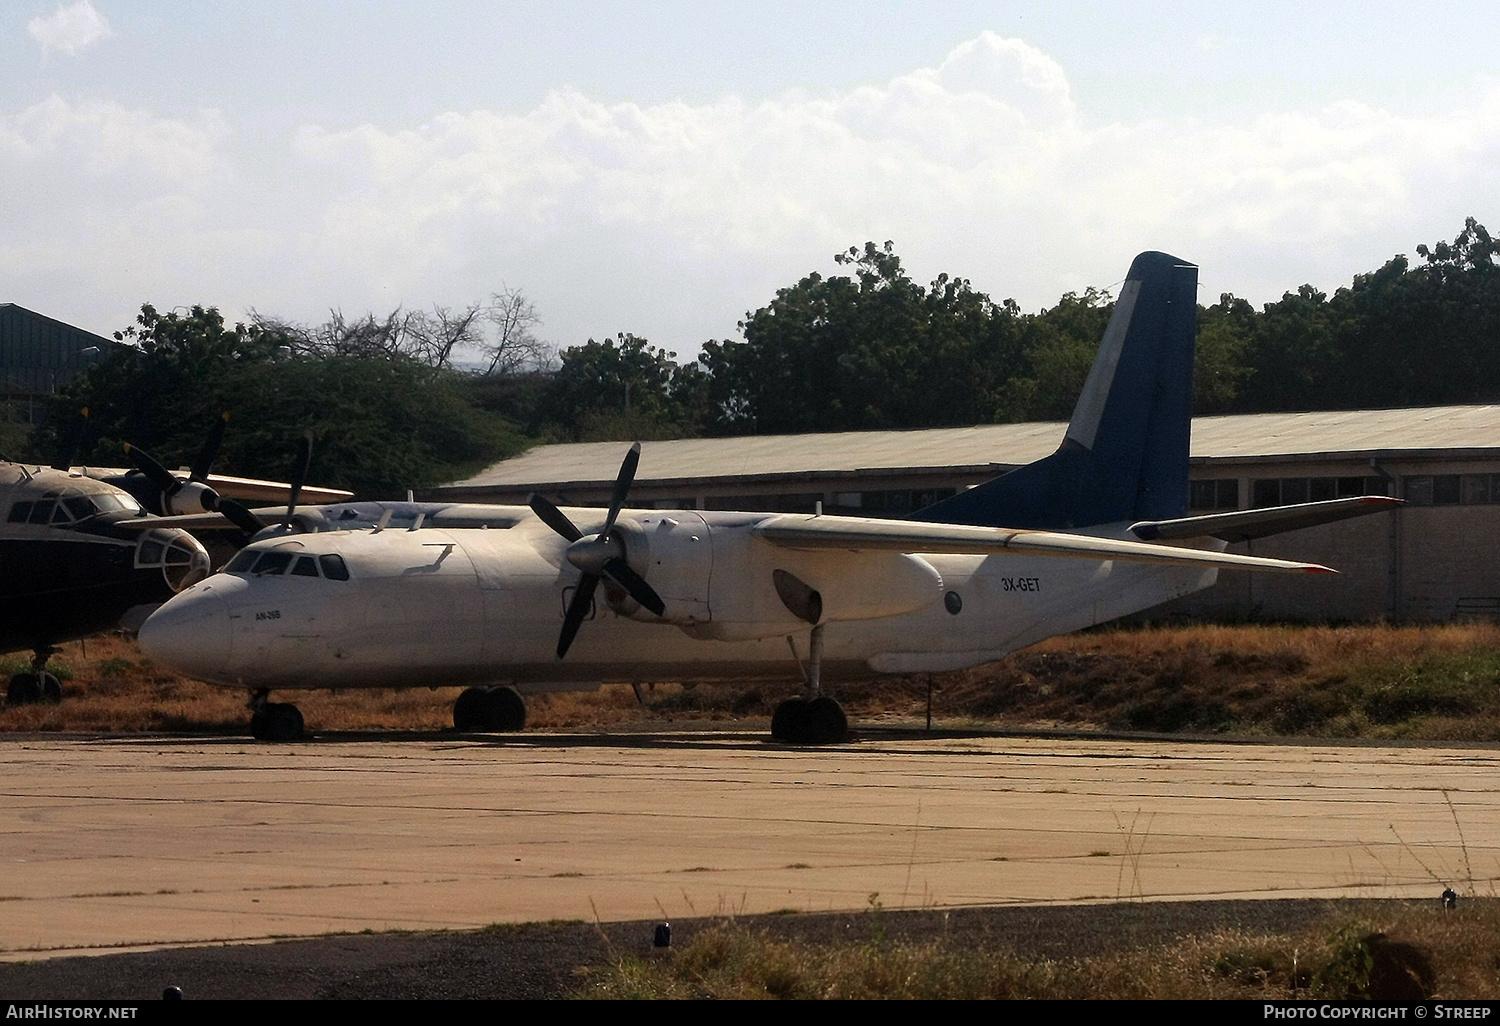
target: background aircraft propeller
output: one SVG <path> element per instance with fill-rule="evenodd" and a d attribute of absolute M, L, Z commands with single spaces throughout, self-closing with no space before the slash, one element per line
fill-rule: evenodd
<path fill-rule="evenodd" d="M 601 578 L 607 578 L 620 587 L 642 606 L 658 616 L 664 613 L 665 605 L 657 593 L 626 562 L 624 540 L 612 530 L 631 486 L 640 459 L 640 446 L 637 442 L 629 450 L 617 476 L 607 517 L 602 529 L 595 535 L 586 537 L 559 508 L 535 492 L 528 497 L 528 505 L 540 519 L 570 543 L 566 552 L 567 560 L 583 572 L 566 612 L 556 654 L 562 658 L 571 645 L 590 608 L 594 593 Z"/>
<path fill-rule="evenodd" d="M 237 501 L 221 497 L 206 481 L 224 436 L 227 419 L 226 413 L 214 426 L 190 469 L 189 477 L 185 480 L 179 478 L 145 451 L 126 443 L 125 450 L 133 465 L 158 489 L 157 512 L 166 515 L 195 511 L 175 507 L 173 498 L 185 491 L 191 492 L 202 510 L 221 513 L 249 536 L 263 529 L 265 525 L 254 513 Z"/>
<path fill-rule="evenodd" d="M 303 435 L 299 442 L 297 458 L 290 484 L 287 510 L 281 522 L 282 528 L 290 528 L 292 524 L 296 505 L 310 466 L 311 456 L 311 431 Z"/>
<path fill-rule="evenodd" d="M 58 453 L 51 466 L 55 470 L 67 471 L 71 469 L 75 457 L 81 445 L 88 422 L 89 410 L 85 406 L 72 421 L 61 441 Z"/>

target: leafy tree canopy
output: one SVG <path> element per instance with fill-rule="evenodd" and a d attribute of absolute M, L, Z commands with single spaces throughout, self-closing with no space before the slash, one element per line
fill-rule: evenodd
<path fill-rule="evenodd" d="M 450 480 L 519 448 L 522 441 L 506 422 L 472 403 L 465 377 L 400 352 L 310 352 L 297 335 L 274 323 L 228 326 L 216 308 L 199 306 L 163 314 L 147 303 L 133 326 L 116 336 L 128 344 L 91 369 L 54 401 L 50 436 L 36 445 L 45 452 L 80 405 L 90 408 L 90 442 L 78 459 L 98 465 L 124 465 L 123 441 L 139 446 L 171 466 L 191 463 L 215 419 L 227 411 L 231 423 L 214 470 L 225 473 L 288 480 L 301 434 L 311 430 L 315 439 L 311 480 L 371 497 L 397 497 L 407 490 Z"/>

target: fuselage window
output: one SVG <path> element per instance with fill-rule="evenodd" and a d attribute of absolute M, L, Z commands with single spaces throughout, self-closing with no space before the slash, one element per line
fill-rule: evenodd
<path fill-rule="evenodd" d="M 337 554 L 324 554 L 319 557 L 319 562 L 325 577 L 331 580 L 345 581 L 350 579 L 347 567 L 341 556 Z"/>
<path fill-rule="evenodd" d="M 266 575 L 280 575 L 285 573 L 293 558 L 293 553 L 285 551 L 269 551 L 263 553 L 255 565 L 253 571 L 257 576 Z"/>
<path fill-rule="evenodd" d="M 29 501 L 17 502 L 11 509 L 8 520 L 13 523 L 26 523 L 30 516 L 33 506 L 33 502 Z"/>
<path fill-rule="evenodd" d="M 298 557 L 291 570 L 291 576 L 315 577 L 319 576 L 316 562 L 313 557 L 306 555 Z"/>

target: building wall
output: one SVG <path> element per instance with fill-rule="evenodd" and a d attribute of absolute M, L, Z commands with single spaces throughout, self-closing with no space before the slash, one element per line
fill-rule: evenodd
<path fill-rule="evenodd" d="M 0 399 L 28 399 L 53 393 L 69 384 L 85 368 L 103 360 L 116 342 L 12 304 L 0 304 Z"/>

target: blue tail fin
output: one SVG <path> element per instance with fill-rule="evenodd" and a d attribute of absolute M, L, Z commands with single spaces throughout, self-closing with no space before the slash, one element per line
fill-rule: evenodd
<path fill-rule="evenodd" d="M 1180 518 L 1186 507 L 1193 365 L 1197 307 L 1197 267 L 1161 252 L 1139 254 L 1132 264 L 1060 448 L 1051 455 L 915 513 L 913 520 L 1038 529 L 1076 528 L 1114 522 Z"/>

